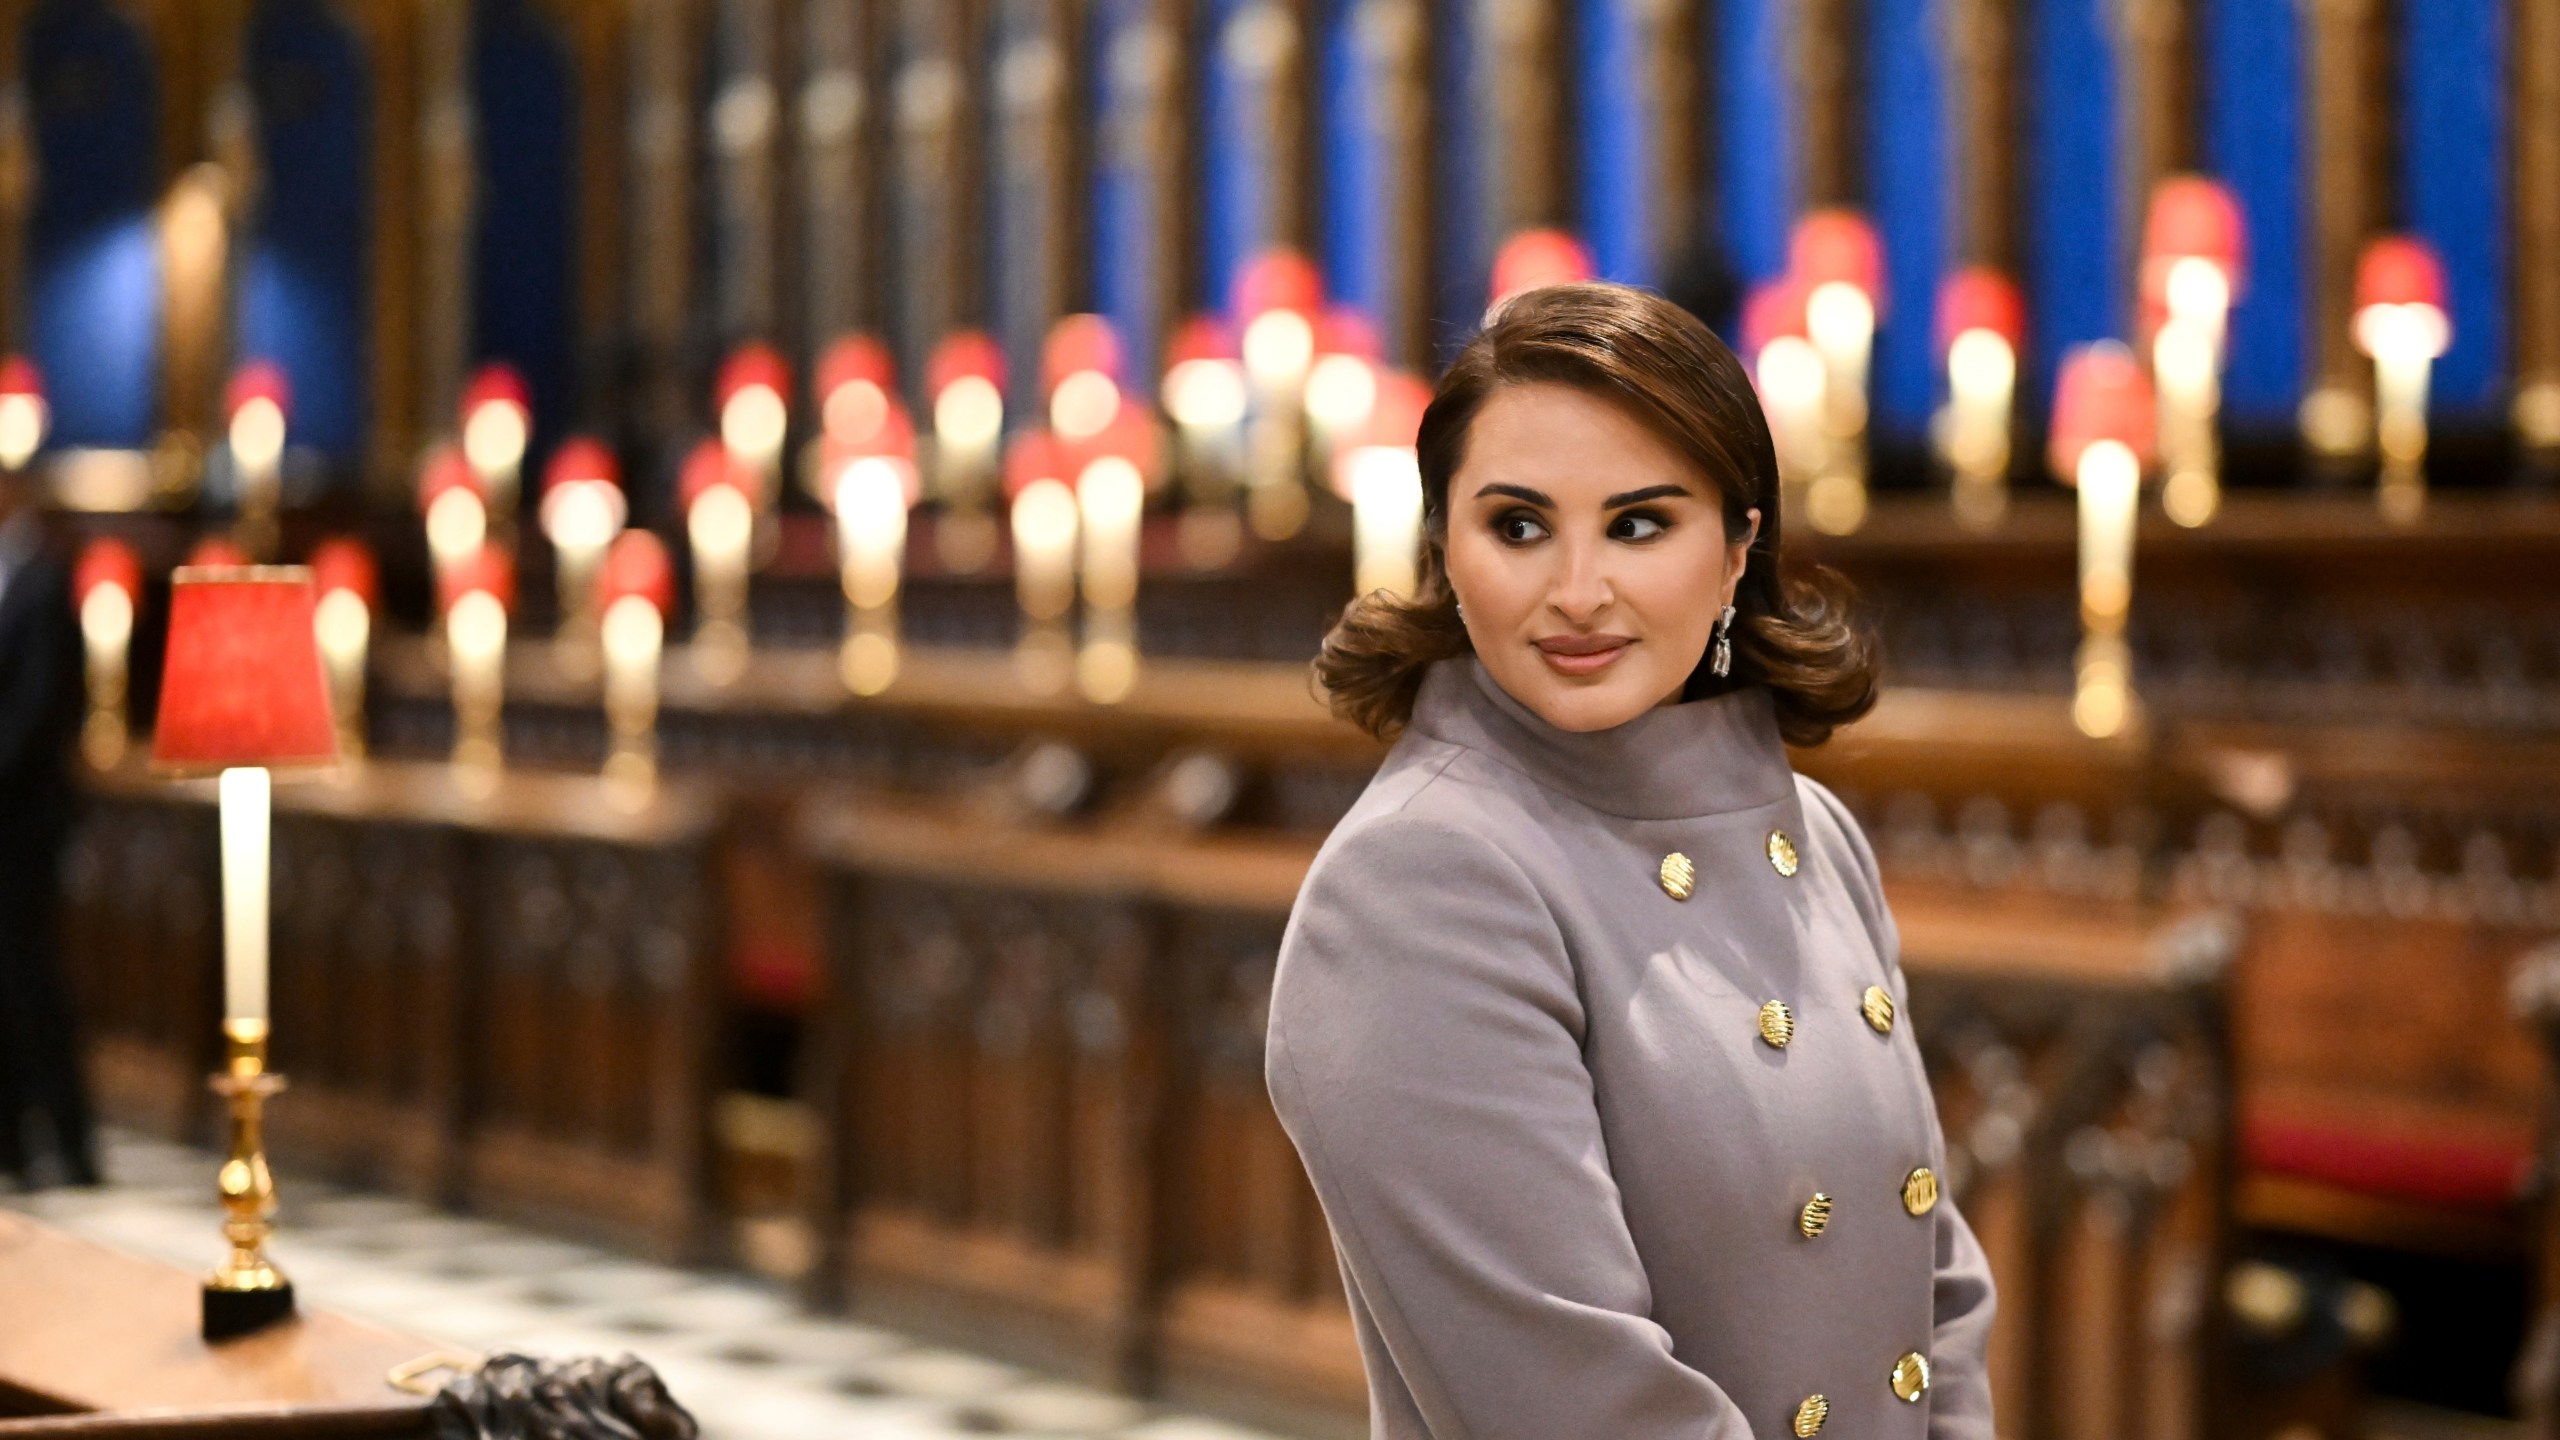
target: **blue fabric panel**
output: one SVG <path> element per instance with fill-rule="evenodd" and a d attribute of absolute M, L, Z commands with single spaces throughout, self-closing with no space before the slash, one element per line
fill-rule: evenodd
<path fill-rule="evenodd" d="M 1248 74 L 1231 55 L 1237 20 L 1252 10 L 1258 0 L 1209 0 L 1202 30 L 1204 53 L 1200 92 L 1205 118 L 1203 280 L 1211 305 L 1224 309 L 1240 268 L 1271 243 L 1268 220 L 1277 159 L 1266 119 L 1270 107 L 1259 77 Z"/>
<path fill-rule="evenodd" d="M 1358 34 L 1361 6 L 1357 0 L 1335 6 L 1320 51 L 1320 140 L 1323 181 L 1321 260 L 1329 296 L 1374 317 L 1383 314 L 1389 302 L 1389 228 L 1393 211 L 1383 187 L 1389 164 L 1376 114 L 1375 78 L 1363 62 Z"/>
<path fill-rule="evenodd" d="M 521 0 L 481 0 L 475 18 L 472 83 L 480 189 L 473 275 L 473 362 L 504 361 L 521 371 L 531 393 L 537 453 L 575 421 L 574 279 L 576 170 L 574 72 L 546 21 Z"/>
<path fill-rule="evenodd" d="M 1145 95 L 1133 68 L 1141 60 L 1134 50 L 1143 34 L 1151 0 L 1100 0 L 1094 10 L 1089 62 L 1095 113 L 1091 237 L 1095 307 L 1112 322 L 1134 360 L 1125 382 L 1143 394 L 1152 388 L 1164 317 L 1156 316 L 1155 277 L 1168 258 L 1156 254 L 1158 230 L 1149 209 L 1155 182 L 1144 167 L 1147 158 L 1134 148 Z"/>
<path fill-rule="evenodd" d="M 1655 195 L 1650 179 L 1658 163 L 1643 86 L 1630 81 L 1650 63 L 1638 50 L 1645 36 L 1635 8 L 1644 0 L 1589 0 L 1573 7 L 1580 106 L 1578 174 L 1581 193 L 1581 226 L 1600 277 L 1633 285 L 1656 284 L 1664 258 L 1653 253 Z"/>
<path fill-rule="evenodd" d="M 2431 407 L 2441 413 L 2489 417 L 2498 411 L 2504 392 L 2507 327 L 2508 148 L 2502 91 L 2505 83 L 2505 7 L 2497 0 L 2406 0 L 2401 9 L 2402 223 L 2435 246 L 2445 265 L 2452 344 L 2431 375 Z"/>
<path fill-rule="evenodd" d="M 2203 70 L 2201 135 L 2206 167 L 2234 191 L 2244 219 L 2247 249 L 2242 287 L 2229 321 L 2224 397 L 2225 424 L 2241 430 L 2291 430 L 2305 381 L 2308 324 L 2303 259 L 2307 182 L 2302 167 L 2303 132 L 2300 35 L 2297 8 L 2280 0 L 2210 0 L 2202 12 Z"/>
<path fill-rule="evenodd" d="M 368 152 L 371 121 L 367 78 L 356 41 L 314 0 L 267 0 L 250 25 L 246 56 L 257 108 L 264 173 L 259 217 L 244 273 L 237 328 L 238 359 L 269 358 L 284 367 L 293 389 L 292 442 L 338 456 L 355 455 L 363 440 L 368 362 L 365 348 Z"/>
<path fill-rule="evenodd" d="M 982 62 L 988 67 L 986 133 L 988 146 L 986 212 L 990 219 L 984 292 L 990 297 L 990 326 L 1006 357 L 1009 413 L 1021 415 L 1041 414 L 1042 390 L 1041 355 L 1051 317 L 1047 312 L 1052 256 L 1049 231 L 1055 207 L 1055 180 L 1048 152 L 1013 153 L 1013 124 L 1006 114 L 1003 73 L 1013 56 L 1039 47 L 1044 18 L 1039 0 L 1013 0 L 1004 6 Z"/>
<path fill-rule="evenodd" d="M 2026 402 L 2039 412 L 2050 403 L 2054 366 L 2067 347 L 2104 338 L 2122 338 L 2128 312 L 2128 251 L 2119 194 L 2117 61 L 2109 30 L 2110 0 L 2032 0 L 2029 13 L 2032 90 L 2027 162 L 2029 361 L 2022 379 Z"/>
<path fill-rule="evenodd" d="M 160 258 L 151 213 L 156 167 L 158 84 L 144 39 L 121 19 L 86 0 L 56 0 L 28 19 L 23 35 L 40 180 L 28 229 L 26 343 L 46 382 L 52 414 L 51 444 L 142 447 L 153 431 L 161 304 Z"/>
<path fill-rule="evenodd" d="M 1715 8 L 1722 84 L 1718 98 L 1717 130 L 1725 244 L 1737 278 L 1747 287 L 1777 277 L 1786 270 L 1789 235 L 1799 204 L 1793 65 L 1788 36 L 1788 0 L 1727 0 Z"/>
<path fill-rule="evenodd" d="M 1880 433 L 1902 439 L 1923 436 L 1940 388 L 1934 341 L 1935 292 L 1948 266 L 1948 144 L 1946 81 L 1941 37 L 1944 17 L 1933 0 L 1870 0 L 1869 200 L 1884 252 L 1884 307 L 1877 336 L 1872 383 L 1874 425 Z"/>
<path fill-rule="evenodd" d="M 1439 164 L 1433 214 L 1438 233 L 1433 246 L 1439 273 L 1433 312 L 1435 348 L 1443 360 L 1479 325 L 1489 284 L 1491 255 L 1496 244 L 1489 215 L 1489 177 L 1483 173 L 1484 147 L 1479 137 L 1489 122 L 1475 76 L 1479 0 L 1434 0 L 1438 13 L 1434 36 L 1434 146 Z"/>

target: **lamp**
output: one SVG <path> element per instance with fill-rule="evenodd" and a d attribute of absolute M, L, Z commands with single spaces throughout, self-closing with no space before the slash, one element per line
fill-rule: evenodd
<path fill-rule="evenodd" d="M 39 369 L 23 355 L 11 355 L 0 361 L 0 468 L 15 471 L 24 469 L 41 447 L 49 429 L 50 414 Z"/>
<path fill-rule="evenodd" d="M 226 389 L 227 445 L 236 485 L 239 534 L 242 546 L 254 554 L 270 553 L 276 543 L 281 463 L 286 444 L 291 388 L 285 372 L 271 361 L 253 360 L 235 371 Z"/>
<path fill-rule="evenodd" d="M 341 536 L 322 541 L 309 556 L 316 598 L 314 613 L 315 637 L 329 681 L 341 755 L 360 758 L 365 752 L 364 705 L 367 656 L 372 618 L 379 604 L 378 568 L 370 550 L 353 537 Z"/>
<path fill-rule="evenodd" d="M 463 771 L 465 787 L 485 790 L 492 785 L 502 757 L 500 728 L 509 613 L 515 600 L 515 575 L 507 553 L 486 545 L 450 568 L 440 582 L 438 602 L 450 662 L 455 733 L 452 761 Z"/>
<path fill-rule="evenodd" d="M 1357 439 L 1377 402 L 1383 349 L 1377 329 L 1362 312 L 1345 305 L 1325 309 L 1316 326 L 1316 357 L 1309 370 L 1305 390 L 1310 455 L 1318 474 L 1331 476 L 1337 450 Z"/>
<path fill-rule="evenodd" d="M 2156 426 L 2152 388 L 2131 351 L 2117 342 L 2100 342 L 2078 347 L 2066 355 L 2058 375 L 2048 455 L 2055 476 L 2078 490 L 2080 606 L 2084 633 L 2077 662 L 2073 716 L 2078 729 L 2095 738 L 2114 736 L 2136 716 L 2127 638 L 2135 530 L 2143 468 L 2150 458 Z"/>
<path fill-rule="evenodd" d="M 1194 315 L 1178 327 L 1168 345 L 1160 396 L 1173 426 L 1176 443 L 1175 468 L 1186 500 L 1176 529 L 1179 546 L 1186 562 L 1198 568 L 1217 568 L 1233 560 L 1243 537 L 1233 501 L 1244 470 L 1244 424 L 1250 400 L 1234 330 L 1216 315 Z"/>
<path fill-rule="evenodd" d="M 894 680 L 899 664 L 898 599 L 907 541 L 909 513 L 922 488 L 913 460 L 913 429 L 902 407 L 892 405 L 885 422 L 864 443 L 831 448 L 826 463 L 830 506 L 836 521 L 841 582 L 847 605 L 847 629 L 840 653 L 840 674 L 849 691 L 866 696 L 881 693 Z"/>
<path fill-rule="evenodd" d="M 521 374 L 509 365 L 493 363 L 476 370 L 464 390 L 459 405 L 460 449 L 487 504 L 502 521 L 513 514 L 520 488 L 521 469 L 531 434 L 530 392 Z"/>
<path fill-rule="evenodd" d="M 1491 268 L 1490 293 L 1483 323 L 1490 325 L 1505 301 L 1529 290 L 1592 280 L 1597 271 L 1588 247 L 1569 233 L 1551 228 L 1534 228 L 1516 232 L 1498 248 Z"/>
<path fill-rule="evenodd" d="M 430 449 L 420 468 L 417 496 L 432 569 L 439 583 L 447 568 L 478 551 L 489 538 L 489 507 L 482 474 L 468 461 L 464 448 L 446 443 Z"/>
<path fill-rule="evenodd" d="M 1051 436 L 1037 428 L 1018 434 L 1006 456 L 1005 485 L 1009 495 L 1017 600 L 1023 617 L 1016 649 L 1017 674 L 1027 690 L 1047 695 L 1063 688 L 1070 674 L 1072 647 L 1066 624 L 1074 601 L 1079 509 L 1076 495 L 1062 476 L 1062 457 Z"/>
<path fill-rule="evenodd" d="M 644 795 L 656 777 L 655 723 L 659 699 L 659 670 L 667 618 L 674 606 L 674 572 L 665 546 L 653 532 L 629 529 L 615 539 L 598 573 L 598 604 L 604 671 L 604 703 L 612 740 L 603 770 L 604 778 L 626 797 Z"/>
<path fill-rule="evenodd" d="M 1120 382 L 1123 348 L 1110 322 L 1098 314 L 1081 313 L 1064 316 L 1052 326 L 1043 346 L 1042 374 L 1049 427 L 1059 440 L 1070 445 L 1092 440 L 1116 417 L 1122 406 Z"/>
<path fill-rule="evenodd" d="M 126 714 L 130 640 L 141 596 L 142 563 L 134 547 L 119 538 L 101 537 L 89 542 L 80 553 L 73 572 L 73 595 L 84 640 L 87 707 L 81 742 L 83 758 L 96 770 L 111 770 L 121 762 L 129 740 Z"/>
<path fill-rule="evenodd" d="M 759 483 L 755 499 L 760 511 L 775 499 L 781 459 L 788 431 L 789 367 L 777 350 L 759 341 L 739 345 L 723 364 L 715 380 L 715 402 L 722 443 Z"/>
<path fill-rule="evenodd" d="M 999 453 L 1005 422 L 1005 367 L 1002 349 L 982 330 L 962 330 L 946 336 L 928 358 L 926 395 L 934 441 L 930 467 L 931 489 L 943 508 L 934 533 L 938 555 L 945 567 L 961 574 L 983 570 L 995 554 L 999 530 L 990 509 L 997 489 Z"/>
<path fill-rule="evenodd" d="M 1235 279 L 1232 310 L 1241 327 L 1241 352 L 1252 407 L 1244 441 L 1247 524 L 1262 539 L 1278 541 L 1296 535 L 1310 513 L 1304 474 L 1304 387 L 1314 355 L 1314 320 L 1322 301 L 1321 279 L 1313 264 L 1300 252 L 1283 247 L 1264 252 L 1244 267 Z"/>
<path fill-rule="evenodd" d="M 541 503 L 541 524 L 554 549 L 560 616 L 558 636 L 569 643 L 562 656 L 574 668 L 590 665 L 596 633 L 595 573 L 609 544 L 622 531 L 627 514 L 618 461 L 601 442 L 581 435 L 562 442 L 547 466 Z"/>
<path fill-rule="evenodd" d="M 1061 446 L 1075 475 L 1076 528 L 1079 584 L 1084 601 L 1083 634 L 1076 661 L 1078 691 L 1095 703 L 1117 703 L 1134 687 L 1138 657 L 1135 612 L 1140 573 L 1140 539 L 1149 475 L 1155 468 L 1155 434 L 1147 413 L 1134 406 L 1122 406 L 1101 433 L 1085 443 Z"/>
<path fill-rule="evenodd" d="M 2416 237 L 2393 235 L 2373 240 L 2362 254 L 2358 269 L 2354 334 L 2358 347 L 2375 361 L 2377 436 L 2381 457 L 2377 496 L 2384 516 L 2396 523 L 2412 523 L 2423 510 L 2426 488 L 2423 464 L 2427 445 L 2426 411 L 2432 362 L 2446 352 L 2451 338 L 2442 264 L 2431 246 Z"/>
<path fill-rule="evenodd" d="M 1874 332 L 1884 306 L 1881 246 L 1873 226 L 1862 214 L 1844 209 L 1822 209 L 1805 214 L 1790 237 L 1790 271 L 1804 289 L 1806 335 L 1820 355 L 1825 373 L 1823 425 L 1827 442 L 1823 466 L 1806 491 L 1806 517 L 1817 530 L 1832 534 L 1850 534 L 1862 524 L 1867 510 L 1866 446 L 1868 423 L 1868 380 Z"/>
<path fill-rule="evenodd" d="M 294 1290 L 263 1253 L 275 1207 L 273 1182 L 263 1151 L 262 1106 L 283 1084 L 267 1067 L 270 768 L 321 766 L 336 760 L 336 729 L 314 637 L 314 597 L 309 570 L 298 567 L 182 568 L 175 572 L 152 763 L 164 773 L 217 773 L 223 885 L 226 1067 L 212 1082 L 229 1106 L 228 1155 L 218 1175 L 230 1253 L 203 1286 L 202 1335 L 211 1341 L 259 1329 L 292 1313 Z"/>
<path fill-rule="evenodd" d="M 1357 436 L 1345 446 L 1335 465 L 1335 487 L 1353 506 L 1355 547 L 1355 593 L 1364 595 L 1381 590 L 1406 600 L 1416 592 L 1418 553 L 1423 515 L 1423 498 L 1416 446 L 1421 419 L 1431 400 L 1430 387 L 1410 375 L 1388 371 L 1379 378 L 1377 402 Z"/>
<path fill-rule="evenodd" d="M 1968 529 L 1987 530 L 1999 524 L 2007 506 L 2017 358 L 2023 335 L 2023 304 L 2017 286 L 2004 272 L 1976 265 L 1950 275 L 1939 291 L 1937 331 L 1947 370 L 1949 401 L 1936 426 L 1939 450 L 1953 473 L 1952 504 L 1957 521 Z"/>
<path fill-rule="evenodd" d="M 1825 465 L 1829 447 L 1825 423 L 1825 397 L 1829 383 L 1823 358 L 1806 334 L 1805 288 L 1791 276 L 1757 285 L 1745 298 L 1740 325 L 1746 358 L 1769 422 L 1789 505 L 1795 505 Z"/>
<path fill-rule="evenodd" d="M 705 437 L 689 452 L 678 474 L 678 494 L 692 556 L 695 599 L 695 620 L 690 653 L 697 673 L 713 684 L 728 684 L 743 673 L 750 645 L 748 622 L 748 574 L 754 523 L 753 480 L 719 440 Z"/>
<path fill-rule="evenodd" d="M 2216 432 L 2228 313 L 2241 283 L 2245 231 L 2239 204 L 2228 187 L 2202 176 L 2180 175 L 2166 178 L 2155 189 L 2146 223 L 2141 280 L 2144 319 L 2150 330 L 2150 355 L 2158 396 L 2158 447 L 2165 474 L 2162 492 L 2163 509 L 2176 524 L 2192 527 L 2207 523 L 2220 505 L 2219 450 Z"/>

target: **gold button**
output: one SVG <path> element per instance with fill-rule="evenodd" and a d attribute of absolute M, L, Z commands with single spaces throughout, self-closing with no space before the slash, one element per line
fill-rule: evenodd
<path fill-rule="evenodd" d="M 1890 1382 L 1893 1393 L 1904 1402 L 1916 1402 L 1928 1391 L 1931 1381 L 1930 1366 L 1927 1358 L 1917 1352 L 1908 1352 L 1898 1359 L 1891 1372 Z"/>
<path fill-rule="evenodd" d="M 1915 1217 L 1927 1215 L 1935 1206 L 1939 1193 L 1938 1179 L 1928 1167 L 1919 1167 L 1910 1171 L 1902 1185 L 1902 1201 L 1907 1212 Z"/>
<path fill-rule="evenodd" d="M 1780 876 L 1793 877 L 1799 872 L 1799 853 L 1793 840 L 1783 830 L 1772 830 L 1767 838 L 1766 849 L 1769 861 Z"/>
<path fill-rule="evenodd" d="M 1695 866 L 1685 854 L 1675 851 L 1663 857 L 1658 870 L 1658 879 L 1662 889 L 1675 901 L 1686 901 L 1694 892 Z"/>
<path fill-rule="evenodd" d="M 1892 997 L 1883 987 L 1871 985 L 1864 990 L 1861 1001 L 1861 1010 L 1869 1026 L 1879 1034 L 1889 1035 L 1893 1028 L 1896 1010 Z"/>
<path fill-rule="evenodd" d="M 1818 1237 L 1824 1233 L 1831 1217 L 1833 1202 L 1826 1193 L 1816 1192 L 1803 1207 L 1799 1219 L 1799 1230 L 1804 1238 L 1810 1240 Z"/>
<path fill-rule="evenodd" d="M 1759 1032 L 1764 1041 L 1774 1048 L 1783 1049 L 1791 1042 L 1795 1029 L 1795 1023 L 1791 1010 L 1783 1001 L 1770 1000 L 1759 1009 L 1758 1020 Z"/>
<path fill-rule="evenodd" d="M 1806 1397 L 1797 1408 L 1792 1423 L 1792 1432 L 1800 1440 L 1811 1440 L 1822 1428 L 1827 1418 L 1829 1407 L 1827 1397 L 1818 1393 Z"/>

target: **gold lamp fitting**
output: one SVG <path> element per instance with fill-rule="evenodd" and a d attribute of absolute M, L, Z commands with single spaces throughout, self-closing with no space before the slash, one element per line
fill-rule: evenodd
<path fill-rule="evenodd" d="M 226 1064 L 210 1083 L 228 1104 L 228 1153 L 218 1174 L 217 1188 L 225 1214 L 223 1229 L 230 1251 L 203 1286 L 202 1336 L 211 1342 L 256 1331 L 291 1316 L 294 1309 L 293 1286 L 265 1255 L 276 1205 L 275 1189 L 263 1146 L 263 1111 L 266 1100 L 286 1087 L 283 1078 L 266 1070 L 267 1024 L 261 1020 L 232 1019 L 225 1022 Z"/>

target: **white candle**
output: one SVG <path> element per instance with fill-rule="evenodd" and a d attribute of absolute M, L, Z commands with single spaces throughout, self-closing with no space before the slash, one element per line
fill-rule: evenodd
<path fill-rule="evenodd" d="M 2141 475 L 2139 458 L 2122 442 L 2110 439 L 2093 442 L 2083 452 L 2077 464 L 2081 602 L 2084 622 L 2092 631 L 2119 632 L 2129 609 L 2134 530 Z"/>
<path fill-rule="evenodd" d="M 1423 514 L 1423 498 L 1416 451 L 1406 447 L 1370 446 L 1354 450 L 1344 460 L 1354 510 L 1356 594 L 1384 590 L 1399 598 L 1410 598 L 1417 586 L 1417 554 Z"/>
<path fill-rule="evenodd" d="M 1074 595 L 1074 561 L 1079 513 L 1075 496 L 1063 482 L 1043 477 L 1024 487 L 1013 500 L 1012 517 L 1018 600 L 1027 618 L 1039 623 L 1062 620 L 1072 603 Z"/>
<path fill-rule="evenodd" d="M 242 767 L 222 770 L 218 783 L 224 911 L 226 1023 L 250 1022 L 263 1027 L 268 1019 L 268 927 L 269 905 L 270 776 L 264 768 Z"/>
<path fill-rule="evenodd" d="M 837 522 L 842 585 L 848 605 L 847 633 L 839 661 L 843 680 L 855 694 L 878 695 L 893 682 L 899 665 L 896 611 L 908 525 L 908 466 L 888 456 L 866 456 L 850 462 L 835 482 L 833 501 Z"/>

